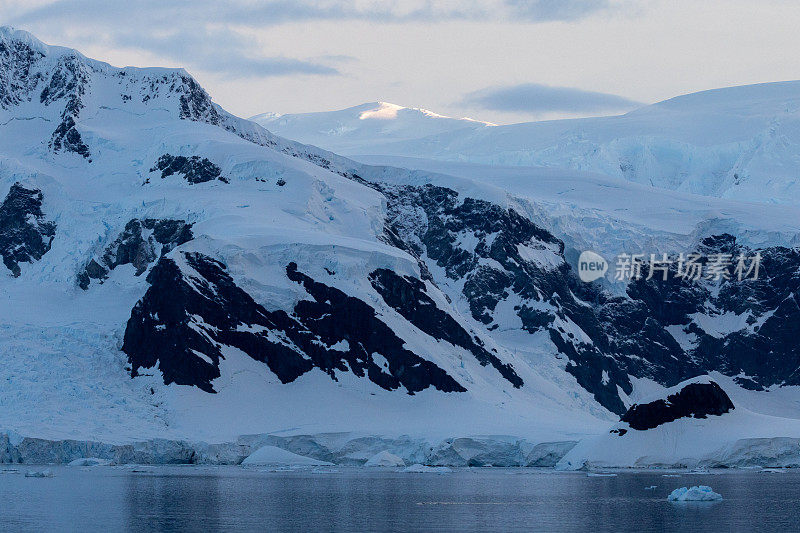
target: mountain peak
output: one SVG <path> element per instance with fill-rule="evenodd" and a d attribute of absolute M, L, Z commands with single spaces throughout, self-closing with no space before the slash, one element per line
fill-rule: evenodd
<path fill-rule="evenodd" d="M 0 39 L 7 40 L 12 40 L 25 41 L 33 43 L 37 43 L 40 45 L 45 45 L 30 32 L 16 28 L 12 26 L 4 25 L 0 27 Z"/>
<path fill-rule="evenodd" d="M 249 118 L 278 135 L 322 147 L 343 154 L 351 153 L 351 149 L 361 150 L 371 143 L 389 143 L 466 129 L 476 129 L 495 125 L 490 123 L 466 118 L 454 118 L 421 108 L 408 107 L 384 101 L 374 101 L 339 110 L 313 113 L 285 114 L 263 113 Z"/>
<path fill-rule="evenodd" d="M 69 48 L 58 46 L 47 45 L 31 33 L 27 31 L 18 29 L 12 26 L 0 26 L 0 44 L 18 43 L 44 56 L 48 56 L 58 52 L 61 55 L 69 53 L 85 58 L 82 54 L 76 50 Z M 4 52 L 1 47 L 0 52 Z"/>
<path fill-rule="evenodd" d="M 363 109 L 358 118 L 362 120 L 369 119 L 394 119 L 398 118 L 398 113 L 406 113 L 430 118 L 460 121 L 466 121 L 488 125 L 495 125 L 491 123 L 466 117 L 457 118 L 437 113 L 424 108 L 416 107 L 408 107 L 384 101 L 377 101 L 379 102 L 366 103 L 350 109 L 358 110 Z"/>
<path fill-rule="evenodd" d="M 408 108 L 399 105 L 386 102 L 377 102 L 374 104 L 366 104 L 362 107 L 370 106 L 371 108 L 360 113 L 358 118 L 361 120 L 374 119 L 396 119 L 398 112 Z"/>

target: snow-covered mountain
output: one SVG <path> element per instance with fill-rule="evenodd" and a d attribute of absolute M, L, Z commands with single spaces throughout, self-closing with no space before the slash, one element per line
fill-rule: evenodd
<path fill-rule="evenodd" d="M 147 435 L 218 438 L 297 427 L 320 431 L 359 430 L 394 434 L 431 428 L 444 437 L 469 426 L 478 432 L 563 433 L 596 426 L 608 413 L 551 360 L 539 371 L 493 339 L 482 324 L 453 304 L 461 297 L 440 287 L 413 247 L 425 216 L 445 218 L 461 207 L 454 190 L 439 189 L 442 202 L 428 199 L 426 187 L 398 184 L 415 180 L 412 171 L 364 166 L 323 151 L 279 138 L 255 124 L 232 116 L 220 109 L 184 70 L 114 68 L 63 48 L 45 46 L 28 34 L 4 28 L 0 38 L 2 65 L 0 177 L 2 192 L 0 243 L 7 272 L 0 281 L 8 303 L 2 310 L 6 359 L 0 426 L 36 436 L 95 436 L 109 439 Z M 522 246 L 539 247 L 559 262 L 557 240 L 528 221 L 513 238 Z M 474 210 L 494 210 L 504 218 L 494 222 L 517 229 L 519 214 L 483 201 Z M 479 218 L 457 233 L 485 235 Z M 578 426 L 563 424 L 557 412 L 576 414 Z M 553 371 L 565 382 L 563 387 L 542 373 Z M 395 230 L 390 223 L 396 217 L 407 225 Z"/>
<path fill-rule="evenodd" d="M 94 439 L 116 444 L 149 437 L 218 441 L 260 433 L 328 460 L 367 445 L 406 447 L 403 453 L 424 455 L 430 463 L 554 464 L 579 440 L 606 433 L 641 397 L 713 372 L 738 409 L 757 404 L 782 421 L 780 437 L 800 438 L 796 417 L 776 396 L 793 398 L 800 380 L 795 330 L 800 317 L 800 252 L 792 246 L 791 207 L 773 224 L 734 225 L 735 219 L 762 207 L 724 200 L 708 211 L 691 195 L 657 195 L 654 189 L 636 185 L 643 212 L 664 201 L 695 217 L 685 232 L 619 223 L 614 206 L 553 204 L 541 189 L 513 189 L 511 181 L 488 182 L 422 170 L 367 165 L 274 135 L 255 123 L 229 115 L 183 70 L 118 68 L 86 58 L 74 50 L 44 45 L 27 33 L 0 28 L 0 246 L 6 273 L 0 276 L 0 354 L 0 427 L 28 437 Z M 639 280 L 623 286 L 579 281 L 570 262 L 578 246 L 599 244 L 604 252 L 631 240 L 663 249 L 678 245 L 704 253 L 762 253 L 764 275 L 756 281 Z M 42 455 L 40 442 L 0 436 L 0 460 Z M 585 190 L 607 190 L 608 179 L 565 170 L 559 175 Z M 241 438 L 225 450 L 228 461 L 261 439 Z M 175 447 L 176 455 L 193 457 L 198 448 Z M 108 455 L 129 452 L 106 446 Z"/>
<path fill-rule="evenodd" d="M 250 118 L 270 131 L 281 136 L 317 146 L 342 154 L 381 153 L 384 145 L 415 140 L 424 137 L 458 131 L 472 131 L 487 128 L 492 124 L 465 118 L 458 119 L 445 116 L 420 108 L 409 108 L 386 102 L 372 102 L 337 111 L 293 114 L 264 113 Z"/>
<path fill-rule="evenodd" d="M 305 130 L 298 125 L 291 132 L 295 138 L 306 139 L 313 144 L 352 155 L 385 155 L 497 165 L 553 167 L 585 171 L 666 189 L 710 196 L 795 205 L 800 203 L 800 183 L 797 178 L 800 158 L 800 80 L 711 90 L 677 97 L 638 109 L 621 116 L 536 122 L 430 133 L 421 127 L 415 138 L 376 142 L 368 129 L 348 133 L 354 141 L 361 134 L 362 144 L 340 145 L 336 134 L 311 127 Z M 306 119 L 309 126 L 315 122 L 313 116 Z"/>

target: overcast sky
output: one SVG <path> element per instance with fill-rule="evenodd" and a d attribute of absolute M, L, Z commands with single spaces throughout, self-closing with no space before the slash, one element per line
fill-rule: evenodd
<path fill-rule="evenodd" d="M 800 79 L 800 3 L 789 0 L 362 0 L 348 2 L 337 0 L 177 0 L 118 1 L 114 0 L 0 0 L 0 21 L 32 32 L 45 42 L 79 48 L 85 55 L 121 66 L 184 66 L 227 110 L 244 117 L 267 111 L 284 113 L 329 110 L 380 100 L 455 116 L 466 116 L 498 123 L 620 112 L 687 92 L 740 84 Z"/>

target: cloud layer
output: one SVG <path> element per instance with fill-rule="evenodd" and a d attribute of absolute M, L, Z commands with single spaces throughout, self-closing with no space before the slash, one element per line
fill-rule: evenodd
<path fill-rule="evenodd" d="M 334 60 L 305 60 L 283 57 L 270 57 L 254 53 L 252 42 L 233 31 L 225 29 L 214 29 L 198 28 L 191 32 L 173 32 L 150 35 L 127 31 L 116 32 L 113 41 L 114 46 L 143 49 L 162 55 L 182 64 L 197 66 L 204 70 L 231 77 L 239 78 L 260 77 L 300 74 L 335 75 L 340 73 L 337 69 L 323 63 Z"/>
<path fill-rule="evenodd" d="M 437 23 L 446 20 L 523 20 L 536 22 L 577 20 L 613 8 L 608 0 L 264 0 L 256 2 L 248 0 L 230 0 L 224 3 L 213 0 L 174 0 L 167 2 L 156 0 L 138 0 L 135 5 L 104 0 L 52 0 L 29 9 L 18 7 L 19 16 L 29 20 L 47 18 L 56 20 L 83 19 L 89 18 L 97 22 L 139 21 L 154 24 L 164 21 L 174 25 L 188 22 L 192 24 L 212 22 L 263 26 L 298 21 L 321 20 L 369 20 L 379 22 L 424 21 Z"/>
<path fill-rule="evenodd" d="M 516 17 L 521 17 L 528 20 L 545 21 L 571 21 L 580 19 L 599 12 L 610 10 L 612 5 L 606 0 L 504 0 L 507 6 Z"/>
<path fill-rule="evenodd" d="M 642 104 L 617 95 L 565 87 L 557 87 L 539 84 L 529 83 L 511 86 L 487 88 L 468 94 L 461 103 L 468 106 L 488 110 L 508 112 L 521 112 L 534 114 L 555 113 L 592 113 L 630 110 Z"/>
<path fill-rule="evenodd" d="M 610 8 L 607 0 L 303 0 L 233 0 L 222 2 L 215 0 L 138 0 L 135 4 L 103 0 L 46 0 L 28 8 L 24 2 L 12 2 L 6 22 L 18 27 L 61 37 L 68 31 L 74 36 L 79 33 L 83 41 L 115 48 L 132 48 L 165 57 L 192 68 L 234 77 L 263 77 L 299 74 L 334 75 L 340 73 L 332 64 L 341 63 L 334 60 L 280 57 L 266 54 L 254 39 L 245 37 L 249 31 L 290 23 L 321 21 L 368 21 L 376 24 L 414 22 L 427 23 L 451 20 L 479 20 L 540 22 L 578 19 Z"/>

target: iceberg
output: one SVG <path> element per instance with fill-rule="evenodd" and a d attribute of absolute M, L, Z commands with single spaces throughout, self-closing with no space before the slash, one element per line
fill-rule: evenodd
<path fill-rule="evenodd" d="M 242 465 L 249 466 L 269 466 L 273 465 L 290 466 L 332 466 L 333 463 L 322 461 L 306 456 L 302 456 L 274 446 L 265 446 L 260 448 L 243 460 Z"/>
<path fill-rule="evenodd" d="M 701 486 L 683 487 L 676 489 L 669 494 L 668 499 L 670 501 L 684 502 L 691 501 L 720 501 L 723 499 L 721 495 L 713 491 L 711 487 L 702 485 Z"/>
<path fill-rule="evenodd" d="M 371 467 L 404 467 L 405 463 L 403 459 L 385 450 L 376 454 L 367 460 L 364 466 Z"/>
<path fill-rule="evenodd" d="M 41 471 L 29 471 L 25 473 L 25 478 L 48 478 L 55 477 L 51 470 L 46 469 Z"/>

